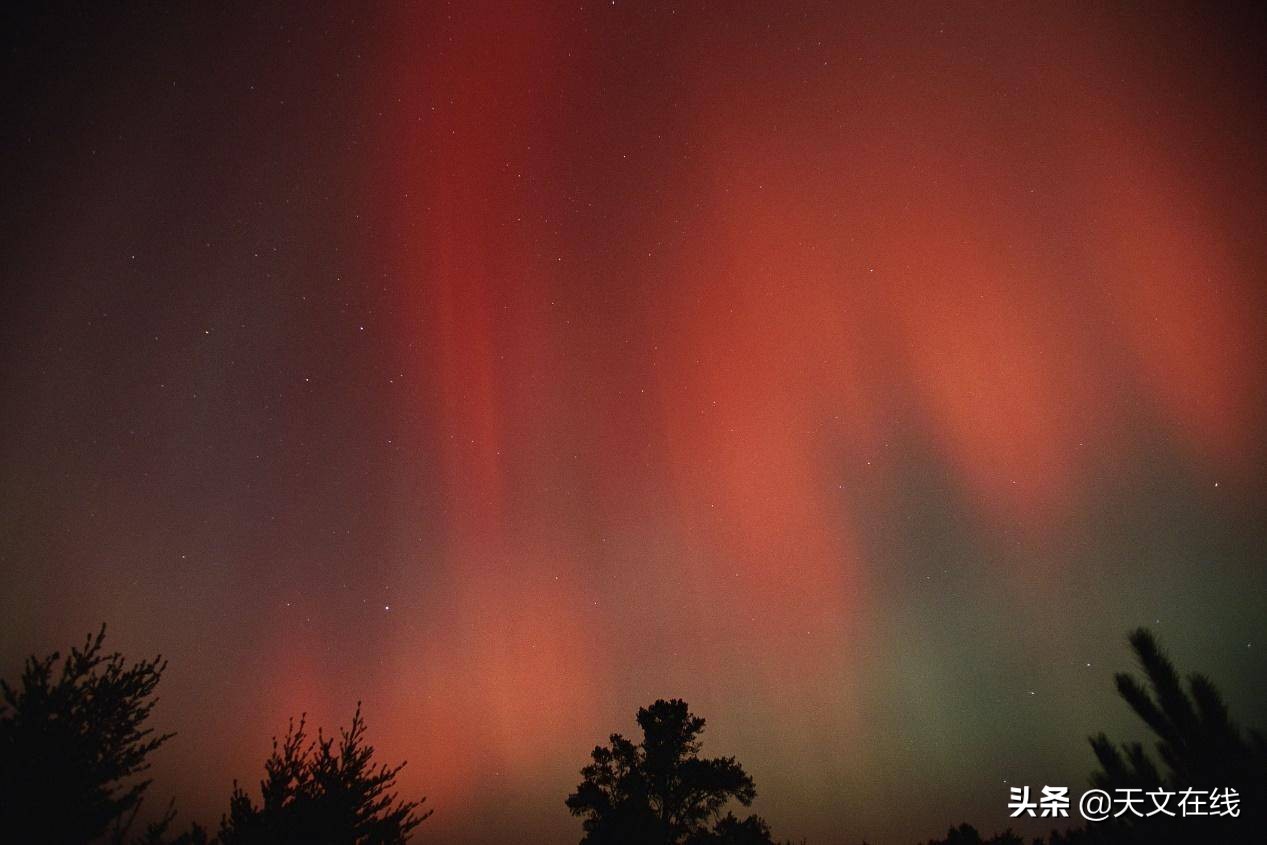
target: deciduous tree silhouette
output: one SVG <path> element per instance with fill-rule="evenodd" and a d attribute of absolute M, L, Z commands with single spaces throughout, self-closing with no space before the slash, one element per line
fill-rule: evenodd
<path fill-rule="evenodd" d="M 700 741 L 706 720 L 690 713 L 684 700 L 659 701 L 637 712 L 637 721 L 643 732 L 643 741 L 637 745 L 617 733 L 610 736 L 610 747 L 598 746 L 592 751 L 592 763 L 581 770 L 583 780 L 565 802 L 572 814 L 583 818 L 583 845 L 702 845 L 706 843 L 727 843 L 731 845 L 767 845 L 772 842 L 767 825 L 755 814 L 741 821 L 731 814 L 721 817 L 721 811 L 732 799 L 748 807 L 756 795 L 754 781 L 733 758 L 699 758 Z"/>
<path fill-rule="evenodd" d="M 173 735 L 156 733 L 145 725 L 157 700 L 153 693 L 167 664 L 161 657 L 128 665 L 120 653 L 103 653 L 104 625 L 95 636 L 89 634 L 82 648 L 72 648 L 58 669 L 59 653 L 28 659 L 16 687 L 0 682 L 0 834 L 16 842 L 80 843 L 100 839 L 113 829 L 113 839 L 122 840 L 150 782 L 136 777 L 149 768 L 149 756 Z"/>
<path fill-rule="evenodd" d="M 222 845 L 274 845 L 278 843 L 312 843 L 316 845 L 389 845 L 406 842 L 414 829 L 432 813 L 418 811 L 425 798 L 415 801 L 401 801 L 392 789 L 404 763 L 391 767 L 373 762 L 374 748 L 364 741 L 365 727 L 359 702 L 349 729 L 340 731 L 338 742 L 319 731 L 316 741 L 309 741 L 303 716 L 297 726 L 292 720 L 283 741 L 274 740 L 272 753 L 265 765 L 266 776 L 261 782 L 262 805 L 257 806 L 235 782 L 228 814 L 222 818 L 219 836 Z"/>

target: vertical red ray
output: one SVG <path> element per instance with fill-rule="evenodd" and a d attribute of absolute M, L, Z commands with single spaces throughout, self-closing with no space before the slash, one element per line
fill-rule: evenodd
<path fill-rule="evenodd" d="M 484 778 L 506 778 L 535 795 L 531 777 L 588 715 L 596 681 L 588 600 L 573 552 L 564 541 L 531 530 L 538 497 L 553 484 L 537 456 L 559 450 L 553 421 L 538 410 L 553 389 L 541 376 L 564 368 L 547 333 L 552 281 L 539 251 L 543 215 L 524 188 L 550 139 L 538 130 L 542 100 L 556 82 L 552 68 L 557 35 L 548 19 L 527 7 L 468 9 L 459 24 L 436 10 L 397 21 L 399 48 L 420 58 L 404 58 L 398 86 L 400 146 L 396 190 L 402 198 L 396 222 L 404 238 L 398 266 L 405 304 L 400 330 L 428 376 L 410 415 L 424 421 L 438 454 L 440 514 L 423 532 L 443 528 L 438 546 L 440 577 L 424 579 L 435 616 L 398 657 L 401 678 L 417 708 L 401 727 L 423 755 L 434 799 L 458 813 L 473 812 L 474 784 Z"/>

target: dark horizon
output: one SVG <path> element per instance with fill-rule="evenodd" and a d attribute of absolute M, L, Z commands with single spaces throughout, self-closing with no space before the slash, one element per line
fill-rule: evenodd
<path fill-rule="evenodd" d="M 152 758 L 176 736 L 153 722 L 159 684 L 169 665 L 163 657 L 135 660 L 105 647 L 105 625 L 78 646 L 27 658 L 21 676 L 0 681 L 0 831 L 14 842 L 131 845 L 352 845 L 404 845 L 435 812 L 424 795 L 403 795 L 398 786 L 407 762 L 387 762 L 368 732 L 360 701 L 347 728 L 314 727 L 302 713 L 274 738 L 257 788 L 237 780 L 217 824 L 181 818 L 173 798 L 160 810 L 150 804 Z M 1211 677 L 1177 667 L 1152 630 L 1140 627 L 1128 635 L 1137 670 L 1114 674 L 1117 693 L 1146 729 L 1148 743 L 1113 738 L 1102 731 L 1087 738 L 1097 764 L 1084 789 L 1058 784 L 1010 784 L 1007 828 L 983 834 L 967 821 L 948 827 L 945 839 L 931 839 L 918 845 L 1184 845 L 1197 839 L 1207 845 L 1258 843 L 1267 829 L 1267 733 L 1241 724 Z M 681 699 L 660 699 L 637 710 L 633 734 L 617 731 L 593 749 L 564 805 L 582 827 L 581 845 L 794 845 L 775 836 L 761 814 L 748 812 L 759 794 L 754 778 L 734 756 L 709 757 L 703 752 L 707 721 Z M 1046 828 L 1037 836 L 1021 834 L 1016 828 Z M 523 838 L 506 831 L 502 840 Z"/>
<path fill-rule="evenodd" d="M 561 806 L 590 750 L 652 700 L 682 698 L 709 720 L 708 753 L 737 757 L 759 785 L 754 808 L 781 839 L 894 845 L 943 836 L 951 823 L 1043 833 L 1007 818 L 1007 783 L 1084 785 L 1095 763 L 1084 737 L 1145 738 L 1112 678 L 1133 666 L 1125 632 L 1150 627 L 1180 666 L 1209 673 L 1244 725 L 1267 726 L 1267 342 L 1266 13 L 1246 6 L 850 5 L 695 7 L 605 0 L 597 4 L 228 4 L 216 8 L 58 3 L 6 14 L 0 349 L 3 364 L 0 677 L 108 622 L 113 648 L 171 659 L 154 719 L 178 736 L 155 753 L 153 804 L 176 796 L 181 819 L 215 822 L 234 779 L 253 784 L 271 737 L 302 711 L 314 725 L 344 725 L 362 699 L 372 742 L 406 767 L 400 788 L 436 809 L 417 842 L 575 841 L 580 828 Z"/>

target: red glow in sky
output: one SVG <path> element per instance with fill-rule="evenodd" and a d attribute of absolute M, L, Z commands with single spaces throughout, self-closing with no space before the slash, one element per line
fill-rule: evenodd
<path fill-rule="evenodd" d="M 174 773 L 193 811 L 212 815 L 230 778 L 252 781 L 268 736 L 301 710 L 330 726 L 363 697 L 372 739 L 438 811 L 425 827 L 443 841 L 552 841 L 580 836 L 562 803 L 590 749 L 656 697 L 683 696 L 710 721 L 709 751 L 738 755 L 758 781 L 759 809 L 781 837 L 906 842 L 1004 804 L 990 791 L 1035 747 L 1070 746 L 1043 759 L 1053 773 L 1082 778 L 1092 763 L 1079 745 L 1113 693 L 1106 677 L 1078 677 L 1072 697 L 1028 695 L 1072 668 L 1112 662 L 1121 630 L 1166 615 L 1187 632 L 1221 618 L 1233 640 L 1260 630 L 1262 560 L 1251 515 L 1262 503 L 1265 366 L 1262 111 L 1229 24 L 1170 9 L 1141 12 L 1024 5 L 892 8 L 600 4 L 563 8 L 479 3 L 389 10 L 354 22 L 338 9 L 299 23 L 262 17 L 222 22 L 239 52 L 205 80 L 168 47 L 153 54 L 179 102 L 89 89 L 82 146 L 113 162 L 101 171 L 86 151 L 52 183 L 19 264 L 72 282 L 29 293 L 6 322 L 21 372 L 8 454 L 17 551 L 56 568 L 4 576 L 20 652 L 117 618 L 124 646 L 169 654 L 178 673 L 164 702 L 189 749 L 214 746 L 210 787 Z M 1218 561 L 1223 578 L 1194 599 L 1196 561 Z M 933 797 L 916 810 L 901 805 L 913 789 Z M 233 739 L 216 739 L 247 712 Z"/>

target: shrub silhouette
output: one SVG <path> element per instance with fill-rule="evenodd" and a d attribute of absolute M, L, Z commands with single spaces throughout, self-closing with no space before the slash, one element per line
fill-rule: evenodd
<path fill-rule="evenodd" d="M 62 657 L 56 652 L 44 658 L 29 657 L 16 687 L 0 680 L 0 830 L 13 841 L 71 843 L 98 840 L 111 832 L 113 840 L 122 841 L 151 781 L 136 778 L 150 767 L 149 756 L 174 735 L 156 733 L 145 725 L 157 700 L 153 694 L 166 666 L 161 657 L 128 665 L 120 653 L 103 653 L 105 625 L 97 634 L 88 636 L 82 649 L 72 647 L 58 669 L 54 667 Z"/>
<path fill-rule="evenodd" d="M 741 821 L 731 813 L 718 820 L 711 831 L 701 831 L 693 836 L 689 841 L 703 845 L 765 845 L 772 842 L 770 830 L 765 821 L 757 815 L 750 815 Z"/>
<path fill-rule="evenodd" d="M 391 767 L 373 762 L 374 748 L 364 741 L 365 726 L 359 702 L 350 727 L 339 732 L 338 742 L 319 731 L 316 741 L 309 741 L 303 716 L 297 725 L 292 721 L 282 742 L 274 740 L 272 753 L 265 765 L 266 776 L 260 785 L 262 804 L 257 806 L 235 782 L 228 814 L 222 818 L 219 839 L 223 845 L 271 845 L 275 843 L 327 843 L 336 845 L 393 845 L 407 841 L 412 830 L 432 814 L 417 812 L 425 799 L 401 802 L 392 790 L 404 763 Z"/>
<path fill-rule="evenodd" d="M 756 795 L 754 781 L 733 758 L 699 758 L 700 740 L 706 721 L 690 713 L 684 700 L 667 701 L 661 700 L 637 712 L 637 721 L 643 732 L 643 741 L 637 745 L 618 734 L 610 735 L 610 747 L 597 746 L 591 754 L 593 762 L 581 770 L 583 780 L 565 802 L 572 814 L 583 818 L 584 845 L 701 845 L 705 843 L 727 843 L 731 845 L 765 845 L 772 842 L 766 822 L 754 815 L 741 821 L 731 814 L 721 817 L 720 812 L 732 799 L 748 807 Z"/>
<path fill-rule="evenodd" d="M 952 828 L 948 830 L 946 838 L 941 840 L 930 840 L 926 845 L 1024 845 L 1024 840 L 1009 829 L 988 839 L 983 839 L 975 828 L 965 823 L 956 828 Z"/>

